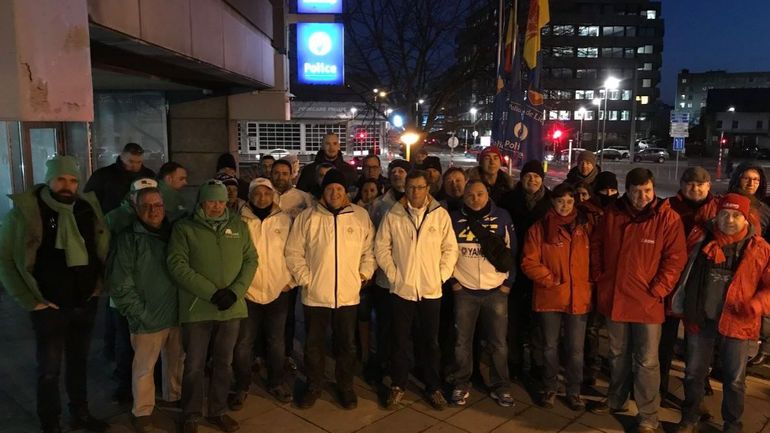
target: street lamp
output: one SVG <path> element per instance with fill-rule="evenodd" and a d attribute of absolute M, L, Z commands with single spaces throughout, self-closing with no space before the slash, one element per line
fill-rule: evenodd
<path fill-rule="evenodd" d="M 355 107 L 351 107 L 353 108 L 350 108 L 351 117 L 355 117 L 355 116 L 357 113 L 358 109 Z"/>
<path fill-rule="evenodd" d="M 421 105 L 425 102 L 423 99 L 419 99 L 415 104 L 416 112 L 416 124 L 419 128 L 420 120 L 420 105 Z"/>
<path fill-rule="evenodd" d="M 415 144 L 419 139 L 420 135 L 414 132 L 407 131 L 402 134 L 400 138 L 402 143 L 404 143 L 405 147 L 405 152 L 406 160 L 410 162 L 410 150 L 411 146 Z"/>
<path fill-rule="evenodd" d="M 614 77 L 608 77 L 604 83 L 604 115 L 602 129 L 602 139 L 600 161 L 600 165 L 603 165 L 604 148 L 606 144 L 606 123 L 608 115 L 607 108 L 608 95 L 610 90 L 617 90 L 619 86 L 620 80 Z"/>
<path fill-rule="evenodd" d="M 596 106 L 597 108 L 597 112 L 595 120 L 596 120 L 596 150 L 600 149 L 599 148 L 600 132 L 600 128 L 599 115 L 601 107 L 601 102 L 602 102 L 600 98 L 596 98 L 592 100 L 592 104 Z"/>
<path fill-rule="evenodd" d="M 578 140 L 578 148 L 582 148 L 583 125 L 583 121 L 585 117 L 587 111 L 584 106 L 583 108 L 582 105 L 577 111 L 580 116 L 580 130 Z"/>

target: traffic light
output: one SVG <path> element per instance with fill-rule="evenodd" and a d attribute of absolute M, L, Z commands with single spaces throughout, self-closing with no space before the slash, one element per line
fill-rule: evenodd
<path fill-rule="evenodd" d="M 562 137 L 563 133 L 564 132 L 560 129 L 555 129 L 552 133 L 552 139 L 554 140 L 558 140 Z"/>
<path fill-rule="evenodd" d="M 727 144 L 727 140 L 726 138 L 722 138 L 720 141 L 720 144 L 723 145 Z"/>

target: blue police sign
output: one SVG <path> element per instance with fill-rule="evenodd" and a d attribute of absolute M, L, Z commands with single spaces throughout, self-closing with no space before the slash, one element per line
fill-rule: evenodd
<path fill-rule="evenodd" d="M 298 13 L 309 13 L 338 14 L 342 13 L 342 0 L 298 0 Z"/>
<path fill-rule="evenodd" d="M 297 50 L 298 82 L 303 84 L 318 85 L 344 85 L 344 25 L 335 23 L 297 23 Z"/>
<path fill-rule="evenodd" d="M 685 138 L 683 137 L 674 137 L 674 139 L 672 149 L 679 152 L 684 151 L 685 147 Z"/>

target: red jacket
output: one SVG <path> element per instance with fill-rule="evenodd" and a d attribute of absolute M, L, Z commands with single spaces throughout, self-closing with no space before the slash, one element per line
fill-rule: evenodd
<path fill-rule="evenodd" d="M 703 204 L 696 208 L 689 205 L 685 197 L 680 192 L 676 195 L 667 199 L 671 207 L 680 217 L 684 226 L 685 236 L 688 236 L 694 228 L 701 225 L 707 221 L 715 218 L 718 211 L 719 197 L 709 193 Z"/>
<path fill-rule="evenodd" d="M 758 338 L 761 324 L 761 316 L 770 313 L 770 245 L 758 233 L 752 234 L 745 247 L 742 257 L 731 282 L 727 289 L 724 303 L 718 326 L 721 335 L 733 338 L 748 340 Z M 702 249 L 705 236 L 705 230 L 697 226 L 689 236 L 687 242 L 691 255 L 700 254 Z M 741 312 L 747 308 L 736 308 L 737 305 L 746 306 L 754 305 L 757 311 L 761 311 L 760 315 L 747 315 Z M 677 292 L 677 296 L 684 293 L 684 280 Z M 697 331 L 697 327 L 688 323 L 688 331 Z"/>
<path fill-rule="evenodd" d="M 601 226 L 597 227 L 591 240 L 591 277 L 597 284 L 597 310 L 612 321 L 643 323 L 662 323 L 664 319 L 664 307 L 663 300 L 674 288 L 687 261 L 687 255 L 683 225 L 680 218 L 670 207 L 668 202 L 655 198 L 645 211 L 636 214 L 625 196 L 606 208 Z"/>
<path fill-rule="evenodd" d="M 577 223 L 571 234 L 563 227 L 558 227 L 558 234 L 553 235 L 559 241 L 555 243 L 547 242 L 545 232 L 549 226 L 548 222 L 555 214 L 551 208 L 543 219 L 539 221 L 528 230 L 523 249 L 521 269 L 533 282 L 533 310 L 539 312 L 562 312 L 572 314 L 585 314 L 591 310 L 592 284 L 589 278 L 589 262 L 591 226 L 584 215 L 579 215 Z"/>

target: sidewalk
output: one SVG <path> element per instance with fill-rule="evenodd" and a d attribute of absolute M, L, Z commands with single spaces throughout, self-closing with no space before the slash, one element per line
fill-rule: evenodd
<path fill-rule="evenodd" d="M 634 426 L 635 405 L 627 416 L 599 416 L 584 412 L 573 412 L 558 400 L 554 409 L 545 410 L 537 406 L 521 384 L 514 385 L 515 408 L 501 408 L 480 389 L 472 389 L 470 401 L 465 407 L 451 407 L 439 412 L 431 409 L 421 398 L 415 384 L 409 386 L 404 407 L 393 411 L 385 410 L 378 402 L 376 391 L 358 377 L 355 384 L 359 399 L 358 409 L 345 411 L 337 404 L 330 386 L 314 408 L 303 411 L 290 404 L 276 404 L 261 387 L 253 387 L 243 410 L 232 414 L 241 424 L 241 433 L 345 433 L 358 432 L 407 433 L 454 433 L 471 432 L 520 433 L 533 432 L 610 433 L 627 431 Z M 0 337 L 2 354 L 0 363 L 0 433 L 32 433 L 38 431 L 35 409 L 35 382 L 34 341 L 27 314 L 19 309 L 5 294 L 0 294 Z M 89 384 L 91 407 L 95 416 L 107 418 L 113 425 L 111 432 L 132 432 L 129 419 L 130 407 L 112 403 L 109 397 L 114 387 L 110 377 L 113 367 L 100 358 L 103 321 L 100 314 L 92 341 Z M 750 433 L 770 433 L 770 381 L 752 377 L 748 379 L 744 431 Z M 174 422 L 179 412 L 158 409 L 152 417 L 156 432 L 176 432 Z M 661 409 L 661 419 L 666 432 L 672 432 L 680 414 L 672 409 Z M 722 384 L 713 382 L 716 395 L 706 400 L 718 423 Z M 682 399 L 682 365 L 679 361 L 674 368 L 671 390 Z M 590 399 L 599 399 L 606 391 L 606 378 L 601 378 Z M 216 432 L 212 426 L 202 423 L 199 432 Z M 333 364 L 329 361 L 327 377 L 333 377 Z M 719 431 L 714 424 L 700 431 Z M 62 398 L 66 415 L 66 397 Z M 62 425 L 67 426 L 65 414 Z"/>

